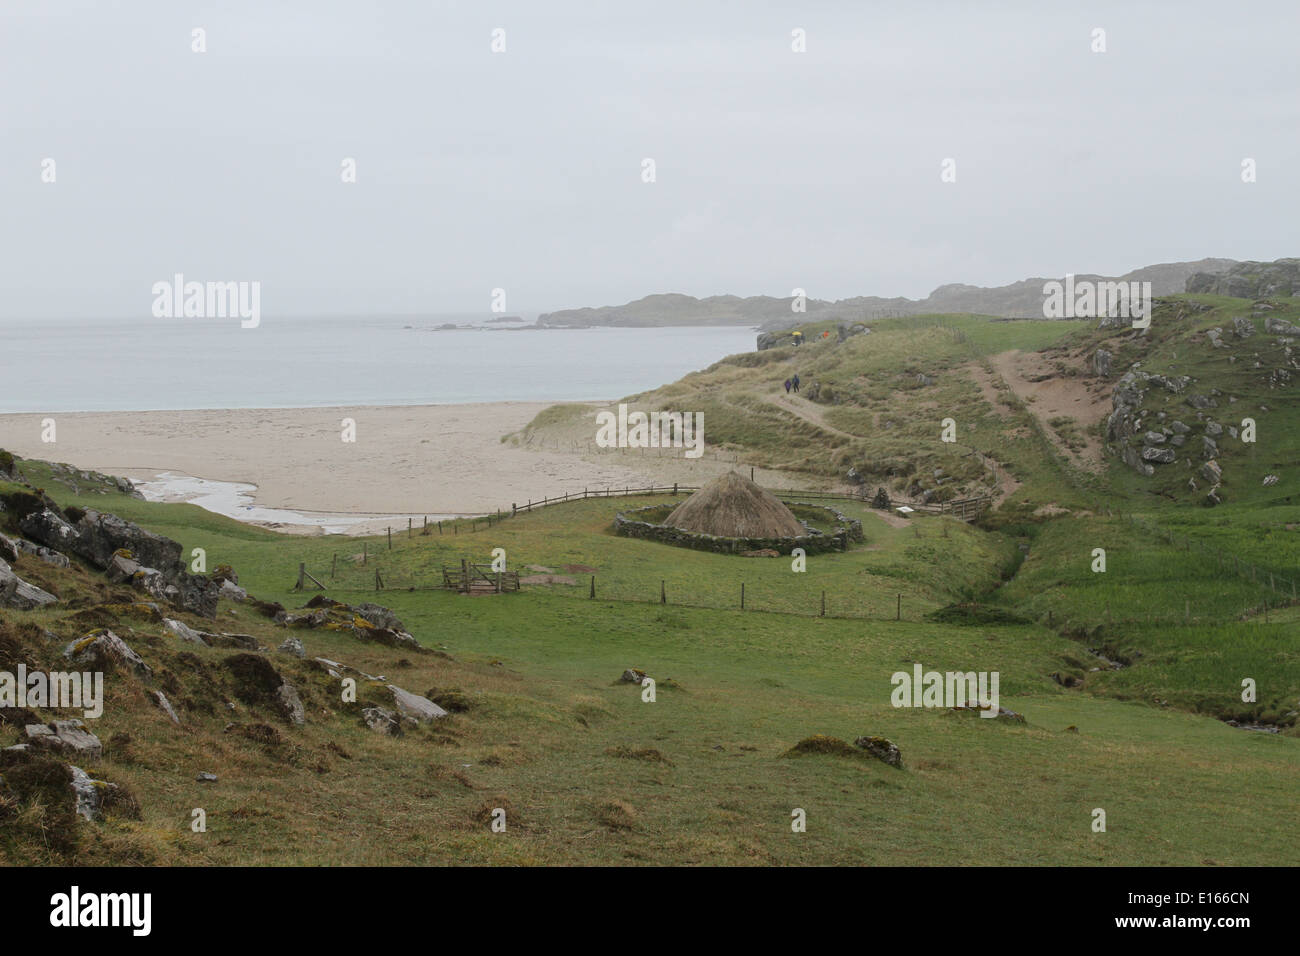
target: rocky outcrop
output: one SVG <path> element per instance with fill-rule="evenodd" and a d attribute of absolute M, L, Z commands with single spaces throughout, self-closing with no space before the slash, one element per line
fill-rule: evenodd
<path fill-rule="evenodd" d="M 29 610 L 57 603 L 58 599 L 55 595 L 51 594 L 19 577 L 5 560 L 0 559 L 0 606 L 23 610 Z"/>
<path fill-rule="evenodd" d="M 1223 271 L 1211 273 L 1199 272 L 1192 275 L 1186 281 L 1185 292 L 1196 294 L 1209 294 L 1254 299 L 1293 295 L 1300 290 L 1300 259 L 1286 258 L 1269 263 L 1248 261 L 1235 263 Z"/>
<path fill-rule="evenodd" d="M 1265 319 L 1265 329 L 1267 333 L 1284 336 L 1300 336 L 1300 328 L 1287 321 L 1270 316 Z"/>
<path fill-rule="evenodd" d="M 126 582 L 160 600 L 204 617 L 215 617 L 221 586 L 205 576 L 189 574 L 181 560 L 181 547 L 178 542 L 146 530 L 114 515 L 87 510 L 73 523 L 50 507 L 27 514 L 18 524 L 23 533 L 51 548 L 73 554 L 108 572 L 110 580 Z"/>
<path fill-rule="evenodd" d="M 380 605 L 366 602 L 353 606 L 335 601 L 322 595 L 316 595 L 300 610 L 307 613 L 285 613 L 277 616 L 277 623 L 290 628 L 320 628 L 335 631 L 351 632 L 360 640 L 421 652 L 423 648 L 391 610 Z"/>
<path fill-rule="evenodd" d="M 1093 362 L 1094 372 L 1098 375 L 1104 377 L 1110 377 L 1112 368 L 1112 353 L 1104 349 L 1098 348 L 1095 354 Z"/>

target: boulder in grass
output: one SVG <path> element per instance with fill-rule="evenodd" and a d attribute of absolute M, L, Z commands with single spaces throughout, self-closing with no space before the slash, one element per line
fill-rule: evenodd
<path fill-rule="evenodd" d="M 394 699 L 394 703 L 398 711 L 404 716 L 421 723 L 428 722 L 447 716 L 447 711 L 426 698 L 407 691 L 394 685 L 388 685 Z"/>
<path fill-rule="evenodd" d="M 152 675 L 152 669 L 142 658 L 119 637 L 108 629 L 101 629 L 67 645 L 63 654 L 74 664 L 94 666 L 103 669 L 121 666 L 148 680 Z"/>
<path fill-rule="evenodd" d="M 4 560 L 0 558 L 0 606 L 14 608 L 20 610 L 29 610 L 57 603 L 59 599 L 53 595 L 19 577 Z"/>
<path fill-rule="evenodd" d="M 193 629 L 181 621 L 172 619 L 164 619 L 162 623 L 166 629 L 177 637 L 186 642 L 204 645 L 208 644 L 200 632 Z"/>
<path fill-rule="evenodd" d="M 621 676 L 620 680 L 624 682 L 634 683 L 640 685 L 647 677 L 645 672 L 635 668 L 627 668 Z"/>
<path fill-rule="evenodd" d="M 305 710 L 295 687 L 286 680 L 266 658 L 258 654 L 242 653 L 227 658 L 223 663 L 235 678 L 234 695 L 246 704 L 267 707 L 273 710 L 291 724 L 300 725 L 305 722 Z"/>
<path fill-rule="evenodd" d="M 91 822 L 101 819 L 105 811 L 110 812 L 133 819 L 140 819 L 140 809 L 134 797 L 122 786 L 92 777 L 85 770 L 73 765 L 67 765 L 70 776 L 70 785 L 75 798 L 75 810 L 78 815 Z"/>
<path fill-rule="evenodd" d="M 152 695 L 154 702 L 163 713 L 175 724 L 180 724 L 180 719 L 170 702 L 162 691 L 154 691 Z"/>
<path fill-rule="evenodd" d="M 83 721 L 77 719 L 53 721 L 47 724 L 34 724 L 25 726 L 26 743 L 33 748 L 71 755 L 84 759 L 94 759 L 102 756 L 102 745 L 98 737 L 86 730 Z"/>
<path fill-rule="evenodd" d="M 893 742 L 882 736 L 872 735 L 859 737 L 854 741 L 854 745 L 867 753 L 893 767 L 901 769 L 903 765 L 900 750 Z"/>
<path fill-rule="evenodd" d="M 377 707 L 363 708 L 361 720 L 363 724 L 374 732 L 390 736 L 401 736 L 402 732 L 401 723 L 396 714 L 392 711 Z"/>

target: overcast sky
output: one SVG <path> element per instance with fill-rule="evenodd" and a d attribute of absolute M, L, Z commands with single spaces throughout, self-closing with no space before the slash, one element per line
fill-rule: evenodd
<path fill-rule="evenodd" d="M 124 0 L 118 3 L 2 0 L 0 21 L 0 317 L 149 316 L 152 283 L 181 272 L 190 280 L 260 280 L 263 314 L 487 311 L 493 288 L 505 288 L 510 312 L 614 304 L 655 292 L 789 295 L 795 286 L 828 300 L 861 294 L 923 296 L 944 282 L 998 285 L 1029 276 L 1121 272 L 1150 263 L 1216 256 L 1263 259 L 1300 255 L 1300 3 L 1218 3 L 662 2 L 437 2 L 433 0 Z M 341 182 L 343 158 L 356 158 L 357 183 Z M 1240 181 L 1244 157 L 1257 161 L 1257 183 Z M 193 28 L 205 29 L 207 53 L 191 52 Z M 943 159 L 956 160 L 956 183 L 941 182 Z M 806 30 L 806 53 L 791 51 L 794 29 Z M 44 159 L 55 160 L 56 182 L 41 183 Z M 1091 52 L 1096 27 L 1105 30 L 1106 53 Z M 654 159 L 656 182 L 642 182 L 643 159 Z M 495 28 L 505 30 L 505 53 L 491 52 Z"/>

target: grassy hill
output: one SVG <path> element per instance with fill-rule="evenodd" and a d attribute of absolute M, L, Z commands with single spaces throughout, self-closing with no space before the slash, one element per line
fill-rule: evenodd
<path fill-rule="evenodd" d="M 346 630 L 283 628 L 249 604 L 222 599 L 216 621 L 166 611 L 195 628 L 251 634 L 304 699 L 306 723 L 292 726 L 263 702 L 243 699 L 228 661 L 244 650 L 184 644 L 139 604 L 140 596 L 78 560 L 61 570 L 24 553 L 13 570 L 62 599 L 43 611 L 0 611 L 0 665 L 57 666 L 60 648 L 93 628 L 110 626 L 154 668 L 151 679 L 121 669 L 107 676 L 106 712 L 91 728 L 106 744 L 95 772 L 134 797 L 97 824 L 69 820 L 52 790 L 35 787 L 0 798 L 0 858 L 8 862 L 188 863 L 1107 864 L 1294 864 L 1300 828 L 1293 811 L 1300 771 L 1300 617 L 1287 585 L 1297 574 L 1299 404 L 1274 373 L 1288 358 L 1248 301 L 1182 295 L 1162 302 L 1146 335 L 1079 322 L 1000 321 L 967 315 L 884 321 L 842 341 L 810 326 L 806 345 L 734 356 L 632 401 L 638 407 L 704 411 L 708 444 L 805 487 L 856 487 L 940 498 L 989 491 L 999 506 L 975 526 L 937 515 L 902 520 L 855 503 L 842 509 L 863 521 L 865 541 L 846 552 L 811 556 L 802 574 L 789 561 L 689 551 L 613 535 L 615 512 L 672 498 L 589 498 L 495 521 L 443 523 L 441 533 L 365 538 L 280 536 L 185 505 L 152 504 L 25 460 L 0 498 L 42 491 L 61 506 L 108 510 L 233 567 L 252 596 L 294 610 L 312 594 L 291 591 L 301 562 L 343 603 L 378 602 L 394 610 L 425 651 L 367 643 Z M 1183 416 L 1192 430 L 1176 461 L 1145 477 L 1120 461 L 1105 429 L 1115 385 L 1134 362 L 1151 375 L 1193 377 L 1185 391 L 1147 390 L 1143 418 Z M 891 675 L 920 663 L 927 670 L 998 671 L 1002 704 L 1025 719 L 984 719 L 968 711 L 890 706 Z M 1181 457 L 1206 426 L 1185 399 L 1217 388 L 1219 410 L 1247 408 L 1260 424 L 1257 445 L 1220 442 L 1223 503 L 1207 508 Z M 392 738 L 364 727 L 359 710 L 384 698 L 382 682 L 362 681 L 360 703 L 345 703 L 318 655 L 444 703 L 450 715 Z M 501 547 L 511 568 L 558 576 L 511 594 L 473 598 L 433 589 L 443 565 L 487 561 Z M 814 736 L 884 735 L 902 750 L 903 770 L 854 751 L 788 754 Z M 586 408 L 556 406 L 511 440 L 542 443 L 594 433 Z M 1249 317 L 1257 334 L 1214 349 L 1205 331 Z M 619 676 L 634 667 L 657 679 L 655 702 Z M 176 726 L 149 699 L 163 688 L 182 721 Z M 305 660 L 274 651 L 291 634 L 306 646 Z M 1282 299 L 1266 315 L 1297 320 L 1295 301 Z M 22 739 L 22 726 L 0 724 L 0 746 Z M 190 831 L 193 808 L 207 810 L 208 833 Z M 944 417 L 957 421 L 957 443 L 939 440 Z M 797 399 L 780 386 L 796 370 L 804 383 Z M 808 812 L 807 833 L 790 831 L 794 808 Z M 1107 833 L 1091 831 L 1093 809 L 1107 810 Z M 1111 353 L 1110 375 L 1096 372 L 1097 348 Z M 493 809 L 506 809 L 507 831 L 491 832 Z M 1256 681 L 1258 700 L 1241 701 L 1242 679 Z M 1269 726 L 1276 734 L 1235 728 L 1227 719 Z M 1093 571 L 1094 548 L 1106 550 L 1106 572 Z"/>

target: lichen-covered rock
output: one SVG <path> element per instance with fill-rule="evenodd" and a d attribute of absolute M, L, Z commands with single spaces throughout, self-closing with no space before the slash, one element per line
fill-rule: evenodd
<path fill-rule="evenodd" d="M 1142 449 L 1142 459 L 1145 461 L 1164 464 L 1172 463 L 1175 459 L 1176 453 L 1174 449 L 1169 447 L 1161 448 L 1147 446 Z"/>
<path fill-rule="evenodd" d="M 37 511 L 32 511 L 19 520 L 19 530 L 29 538 L 60 551 L 69 551 L 80 535 L 78 531 L 61 516 L 49 508 Z"/>
<path fill-rule="evenodd" d="M 891 766 L 902 769 L 902 761 L 901 752 L 895 744 L 886 738 L 881 736 L 870 735 L 856 738 L 854 742 L 855 746 Z"/>
<path fill-rule="evenodd" d="M 401 736 L 402 732 L 401 723 L 394 712 L 379 707 L 369 707 L 362 710 L 361 720 L 364 726 L 377 733 L 393 736 Z"/>
<path fill-rule="evenodd" d="M 288 637 L 278 647 L 279 651 L 301 659 L 305 657 L 305 649 L 301 640 L 295 637 Z"/>
<path fill-rule="evenodd" d="M 71 776 L 70 785 L 74 795 L 76 813 L 88 821 L 100 820 L 105 810 L 138 819 L 139 807 L 125 789 L 117 784 L 93 778 L 84 769 L 70 764 L 68 768 Z"/>
<path fill-rule="evenodd" d="M 291 683 L 285 681 L 274 692 L 274 699 L 278 711 L 289 723 L 302 726 L 305 722 L 305 709 L 297 690 Z"/>
<path fill-rule="evenodd" d="M 1249 318 L 1241 317 L 1234 317 L 1232 321 L 1234 334 L 1239 339 L 1245 339 L 1255 334 L 1256 330 L 1254 324 Z"/>
<path fill-rule="evenodd" d="M 227 579 L 220 582 L 219 592 L 219 596 L 238 602 L 242 602 L 246 600 L 248 595 L 246 590 L 231 581 Z"/>
<path fill-rule="evenodd" d="M 120 666 L 127 668 L 146 680 L 152 676 L 152 669 L 142 658 L 119 637 L 108 629 L 102 629 L 68 644 L 63 653 L 73 664 L 93 666 L 104 669 Z"/>

